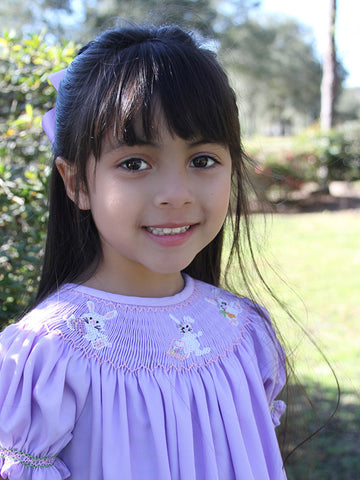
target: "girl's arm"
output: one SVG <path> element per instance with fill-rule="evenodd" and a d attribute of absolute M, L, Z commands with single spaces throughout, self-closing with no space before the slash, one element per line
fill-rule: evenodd
<path fill-rule="evenodd" d="M 61 337 L 44 331 L 33 331 L 23 324 L 13 324 L 3 331 L 0 337 L 0 475 L 16 480 L 35 478 L 41 480 L 48 478 L 68 478 L 70 474 L 69 467 L 57 456 L 71 440 L 78 413 L 84 404 L 87 393 L 87 376 L 83 371 L 82 382 L 77 375 L 79 368 L 70 351 L 66 349 Z"/>

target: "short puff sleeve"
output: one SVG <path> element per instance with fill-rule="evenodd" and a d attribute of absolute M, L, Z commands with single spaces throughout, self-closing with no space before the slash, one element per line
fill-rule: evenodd
<path fill-rule="evenodd" d="M 58 455 L 71 439 L 75 422 L 83 406 L 88 388 L 86 377 L 77 372 L 74 359 L 56 332 L 45 332 L 43 326 L 36 332 L 21 322 L 6 328 L 0 336 L 0 476 L 12 480 L 64 480 L 70 476 L 70 472 Z"/>
<path fill-rule="evenodd" d="M 275 400 L 283 388 L 286 382 L 286 364 L 284 351 L 277 337 L 267 311 L 258 305 L 253 305 L 253 309 L 260 313 L 257 318 L 254 324 L 253 341 L 253 346 L 258 367 L 261 376 L 269 406 L 271 417 L 275 427 L 280 425 L 280 419 L 286 409 L 286 404 L 281 400 Z"/>

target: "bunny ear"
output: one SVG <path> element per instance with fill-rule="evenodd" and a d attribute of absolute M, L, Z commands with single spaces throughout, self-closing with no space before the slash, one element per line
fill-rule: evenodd
<path fill-rule="evenodd" d="M 87 307 L 88 307 L 90 313 L 94 312 L 95 308 L 95 306 L 93 302 L 92 301 L 88 301 L 87 303 Z"/>
<path fill-rule="evenodd" d="M 182 323 L 175 317 L 171 314 L 169 314 L 170 318 L 172 318 L 172 320 L 173 320 L 179 325 Z"/>
<path fill-rule="evenodd" d="M 54 143 L 55 133 L 55 118 L 56 112 L 54 107 L 44 115 L 42 119 L 42 126 L 44 131 L 52 144 Z M 54 86 L 57 91 L 61 81 L 65 74 L 67 69 L 63 69 L 50 75 L 49 78 L 50 83 Z"/>
<path fill-rule="evenodd" d="M 205 300 L 209 303 L 214 304 L 212 305 L 217 305 L 217 302 L 213 299 L 205 297 Z"/>

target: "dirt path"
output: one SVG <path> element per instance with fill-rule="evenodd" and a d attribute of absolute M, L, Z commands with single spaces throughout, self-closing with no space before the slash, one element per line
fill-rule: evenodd
<path fill-rule="evenodd" d="M 298 200 L 288 200 L 275 205 L 273 210 L 278 213 L 305 213 L 329 211 L 335 211 L 350 210 L 360 215 L 360 197 L 351 197 L 346 196 L 336 197 L 329 194 L 324 194 L 320 195 L 312 195 L 306 198 Z"/>

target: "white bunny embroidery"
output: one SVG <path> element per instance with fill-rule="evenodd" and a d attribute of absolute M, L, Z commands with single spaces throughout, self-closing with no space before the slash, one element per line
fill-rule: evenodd
<path fill-rule="evenodd" d="M 215 298 L 204 298 L 207 302 L 217 306 L 219 309 L 219 313 L 223 315 L 228 320 L 231 325 L 237 326 L 239 323 L 237 319 L 238 314 L 242 311 L 242 307 L 240 302 L 238 299 L 234 301 L 228 301 L 220 296 L 218 291 L 215 289 L 213 290 Z"/>
<path fill-rule="evenodd" d="M 75 331 L 81 335 L 92 344 L 93 348 L 97 349 L 101 349 L 105 347 L 110 347 L 111 345 L 107 337 L 104 333 L 105 321 L 116 316 L 116 310 L 107 313 L 103 316 L 95 312 L 95 304 L 91 301 L 87 301 L 88 312 L 77 318 L 73 315 L 67 319 L 67 324 L 70 329 Z"/>
<path fill-rule="evenodd" d="M 203 333 L 202 331 L 194 332 L 192 326 L 195 320 L 188 316 L 184 316 L 182 321 L 179 320 L 174 316 L 170 314 L 170 316 L 175 322 L 178 326 L 179 330 L 182 335 L 181 339 L 174 339 L 171 343 L 168 353 L 171 356 L 180 360 L 184 360 L 185 358 L 189 357 L 190 353 L 194 352 L 196 356 L 204 355 L 210 352 L 210 348 L 206 347 L 202 348 L 198 339 Z"/>

